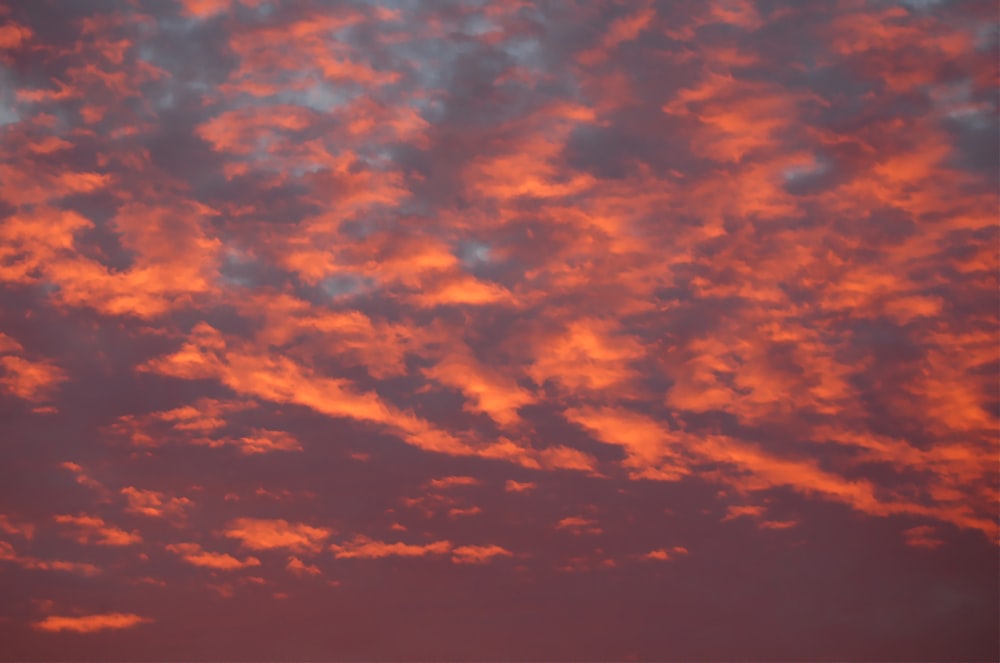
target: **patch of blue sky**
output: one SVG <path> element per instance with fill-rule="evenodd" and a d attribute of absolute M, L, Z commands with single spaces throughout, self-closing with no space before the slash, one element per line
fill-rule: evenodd
<path fill-rule="evenodd" d="M 492 261 L 491 249 L 488 243 L 472 240 L 460 242 L 457 248 L 456 255 L 467 267 L 475 267 Z"/>
<path fill-rule="evenodd" d="M 823 174 L 830 169 L 830 164 L 822 160 L 819 160 L 814 158 L 812 162 L 798 165 L 787 168 L 783 173 L 786 182 L 793 182 L 801 179 Z"/>
<path fill-rule="evenodd" d="M 372 280 L 357 275 L 349 274 L 338 274 L 325 278 L 319 282 L 319 286 L 326 294 L 332 298 L 337 299 L 354 296 L 368 291 L 372 288 L 374 284 Z"/>

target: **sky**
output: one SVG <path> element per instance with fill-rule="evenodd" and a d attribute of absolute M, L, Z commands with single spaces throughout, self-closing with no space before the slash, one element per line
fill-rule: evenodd
<path fill-rule="evenodd" d="M 0 660 L 808 661 L 1000 660 L 1000 447 L 999 7 L 991 0 L 288 0 L 7 0 L 0 3 Z"/>

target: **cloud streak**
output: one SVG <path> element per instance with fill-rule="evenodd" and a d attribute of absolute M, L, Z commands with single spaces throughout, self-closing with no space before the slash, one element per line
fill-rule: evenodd
<path fill-rule="evenodd" d="M 79 633 L 92 633 L 104 630 L 112 630 L 133 628 L 141 624 L 153 621 L 130 613 L 119 613 L 113 612 L 79 616 L 49 616 L 33 625 L 36 629 L 48 632 L 56 632 L 67 631 Z"/>

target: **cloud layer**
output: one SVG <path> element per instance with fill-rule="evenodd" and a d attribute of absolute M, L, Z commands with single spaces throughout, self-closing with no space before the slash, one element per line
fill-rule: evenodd
<path fill-rule="evenodd" d="M 0 6 L 0 432 L 0 575 L 0 659 L 166 658 L 615 660 L 998 659 L 1000 349 L 996 6 L 973 0 L 749 0 L 597 2 L 179 0 L 64 3 L 33 0 Z"/>

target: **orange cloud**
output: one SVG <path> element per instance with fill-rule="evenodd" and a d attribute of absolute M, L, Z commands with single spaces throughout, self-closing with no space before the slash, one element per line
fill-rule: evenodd
<path fill-rule="evenodd" d="M 746 157 L 771 149 L 780 142 L 774 138 L 798 112 L 799 105 L 810 97 L 774 84 L 757 83 L 738 79 L 730 74 L 705 72 L 699 83 L 693 87 L 681 90 L 672 101 L 663 107 L 664 112 L 675 116 L 696 118 L 701 124 L 697 142 L 692 142 L 692 149 L 701 156 L 724 162 L 738 163 Z"/>
<path fill-rule="evenodd" d="M 599 535 L 604 531 L 600 528 L 595 520 L 581 517 L 565 517 L 556 524 L 555 528 L 559 530 L 567 530 L 575 534 L 588 534 Z"/>
<path fill-rule="evenodd" d="M 499 424 L 504 426 L 516 423 L 519 419 L 517 412 L 519 408 L 534 401 L 534 397 L 526 390 L 519 386 L 515 380 L 485 365 L 476 359 L 467 347 L 452 346 L 442 359 L 433 367 L 424 370 L 425 375 L 443 384 L 459 389 L 467 398 L 465 409 L 475 412 L 483 412 Z"/>
<path fill-rule="evenodd" d="M 631 470 L 632 478 L 653 478 L 661 480 L 678 480 L 689 472 L 681 456 L 681 438 L 656 420 L 623 409 L 606 407 L 602 408 L 572 408 L 563 413 L 566 418 L 592 432 L 597 439 L 609 444 L 619 445 L 625 449 L 628 458 L 622 464 Z"/>
<path fill-rule="evenodd" d="M 273 353 L 262 354 L 245 342 L 234 342 L 206 324 L 200 322 L 180 351 L 149 362 L 140 369 L 188 379 L 216 378 L 237 392 L 277 402 L 298 403 L 328 416 L 348 418 L 380 425 L 396 433 L 407 443 L 424 450 L 459 456 L 479 456 L 487 458 L 502 458 L 529 467 L 594 471 L 597 461 L 585 452 L 561 445 L 535 451 L 503 439 L 491 444 L 474 446 L 459 437 L 385 401 L 376 392 L 360 392 L 348 380 L 318 376 L 313 369 L 288 357 Z M 217 440 L 208 444 L 224 444 Z"/>
<path fill-rule="evenodd" d="M 546 337 L 536 341 L 535 360 L 528 373 L 536 383 L 542 384 L 550 380 L 570 391 L 584 391 L 601 392 L 608 389 L 621 389 L 639 375 L 631 363 L 641 359 L 646 354 L 639 341 L 622 333 L 621 326 L 613 321 L 596 319 L 578 319 L 570 322 L 563 333 L 554 337 Z"/>
<path fill-rule="evenodd" d="M 0 368 L 3 372 L 0 376 L 0 391 L 28 401 L 37 402 L 46 400 L 60 383 L 68 379 L 64 371 L 48 360 L 32 361 L 20 356 L 7 354 L 0 356 Z"/>
<path fill-rule="evenodd" d="M 907 546 L 924 549 L 933 550 L 941 546 L 944 542 L 936 537 L 936 529 L 931 526 L 917 526 L 904 531 L 904 537 Z"/>
<path fill-rule="evenodd" d="M 12 194 L 0 185 L 0 194 L 22 205 L 35 204 L 33 208 L 24 208 L 0 229 L 1 280 L 17 283 L 46 283 L 57 286 L 49 295 L 52 302 L 62 306 L 87 307 L 107 314 L 154 318 L 176 307 L 184 306 L 214 290 L 219 242 L 205 233 L 206 221 L 217 213 L 202 205 L 181 199 L 154 202 L 154 195 L 142 203 L 125 201 L 110 225 L 119 233 L 121 244 L 135 256 L 128 270 L 113 271 L 78 246 L 78 231 L 95 228 L 91 221 L 74 212 L 50 208 L 45 204 L 63 195 L 96 191 L 111 182 L 107 176 L 90 173 L 65 173 L 58 181 L 42 188 L 34 181 L 25 183 Z M 12 178 L 41 174 L 29 167 L 12 173 Z"/>
<path fill-rule="evenodd" d="M 403 557 L 420 557 L 445 554 L 452 550 L 452 546 L 449 541 L 443 540 L 423 545 L 415 544 L 407 544 L 399 542 L 389 543 L 378 541 L 362 535 L 358 535 L 348 542 L 340 545 L 335 544 L 330 547 L 337 558 L 348 558 L 379 559 L 392 556 Z"/>
<path fill-rule="evenodd" d="M 498 557 L 508 557 L 513 555 L 512 552 L 498 545 L 490 544 L 491 545 L 479 546 L 469 545 L 457 547 L 451 550 L 452 556 L 452 562 L 459 564 L 486 564 Z"/>
<path fill-rule="evenodd" d="M 74 247 L 74 232 L 93 227 L 92 222 L 74 212 L 41 207 L 30 214 L 22 214 L 6 219 L 0 231 L 0 279 L 9 283 L 36 283 L 43 272 L 45 264 L 56 261 Z"/>
<path fill-rule="evenodd" d="M 302 451 L 303 447 L 297 439 L 285 432 L 260 429 L 254 431 L 253 435 L 240 438 L 233 442 L 244 455 L 249 455 L 267 453 L 275 451 Z"/>
<path fill-rule="evenodd" d="M 760 516 L 764 513 L 765 508 L 761 506 L 745 505 L 732 505 L 728 507 L 726 516 L 723 519 L 724 522 L 747 516 Z"/>
<path fill-rule="evenodd" d="M 433 479 L 428 484 L 431 488 L 440 489 L 444 489 L 461 486 L 481 485 L 481 481 L 473 477 L 465 476 L 447 476 Z"/>
<path fill-rule="evenodd" d="M 0 50 L 13 50 L 19 48 L 23 42 L 30 40 L 32 36 L 32 31 L 27 27 L 13 22 L 0 26 Z"/>
<path fill-rule="evenodd" d="M 482 509 L 477 506 L 471 506 L 473 507 L 459 508 L 458 507 L 450 509 L 448 513 L 449 517 L 470 516 L 482 513 Z"/>
<path fill-rule="evenodd" d="M 680 546 L 676 546 L 668 550 L 663 548 L 651 551 L 641 557 L 646 560 L 665 561 L 673 559 L 678 555 L 687 555 L 688 553 L 686 548 Z"/>
<path fill-rule="evenodd" d="M 98 567 L 90 563 L 76 562 L 61 560 L 48 560 L 19 555 L 11 544 L 0 540 L 0 559 L 12 562 L 26 569 L 33 570 L 58 571 L 67 572 L 90 577 L 98 575 L 102 572 Z"/>
<path fill-rule="evenodd" d="M 561 171 L 559 159 L 564 137 L 576 126 L 590 124 L 596 119 L 593 109 L 565 104 L 556 104 L 530 119 L 538 125 L 538 131 L 526 131 L 497 154 L 480 157 L 466 173 L 467 187 L 484 198 L 503 201 L 522 199 L 558 199 L 583 193 L 595 185 L 595 178 L 587 173 Z"/>
<path fill-rule="evenodd" d="M 602 549 L 598 548 L 590 554 L 573 556 L 567 559 L 562 563 L 556 567 L 559 571 L 568 572 L 583 572 L 612 569 L 618 566 L 617 561 L 613 558 L 606 555 Z"/>
<path fill-rule="evenodd" d="M 280 89 L 289 88 L 287 72 L 296 72 L 300 76 L 330 84 L 347 85 L 378 86 L 398 80 L 398 72 L 377 70 L 365 62 L 352 57 L 351 48 L 345 43 L 331 44 L 327 38 L 329 34 L 359 21 L 361 17 L 357 11 L 345 6 L 335 11 L 325 12 L 303 12 L 296 20 L 280 25 L 259 24 L 248 26 L 234 34 L 229 41 L 229 46 L 241 59 L 241 66 L 231 75 L 230 81 L 235 84 L 255 79 L 258 85 L 269 83 Z M 287 48 L 276 48 L 277 40 L 293 35 L 294 45 Z"/>
<path fill-rule="evenodd" d="M 109 434 L 128 439 L 131 444 L 137 447 L 157 447 L 170 442 L 177 442 L 213 446 L 243 446 L 242 442 L 218 434 L 228 425 L 227 415 L 256 407 L 256 403 L 243 401 L 230 401 L 202 398 L 193 403 L 168 410 L 141 415 L 123 415 L 106 429 Z"/>
<path fill-rule="evenodd" d="M 153 517 L 164 518 L 182 518 L 187 510 L 193 506 L 193 502 L 189 498 L 168 497 L 163 493 L 155 491 L 138 489 L 129 485 L 119 491 L 126 497 L 128 504 L 125 510 L 131 513 Z"/>
<path fill-rule="evenodd" d="M 423 448 L 463 454 L 471 454 L 462 443 L 443 431 L 435 430 L 426 422 L 385 402 L 375 392 L 358 392 L 347 380 L 321 377 L 309 368 L 281 355 L 263 355 L 248 347 L 236 347 L 230 350 L 226 339 L 214 328 L 202 323 L 195 327 L 188 343 L 175 354 L 149 363 L 145 368 L 161 373 L 190 379 L 216 377 L 228 386 L 239 392 L 278 402 L 298 403 L 330 416 L 351 418 L 361 421 L 383 424 L 401 433 L 408 442 Z"/>
<path fill-rule="evenodd" d="M 321 571 L 317 566 L 304 563 L 297 557 L 289 557 L 289 559 L 285 569 L 294 575 L 300 576 L 311 575 L 321 575 Z"/>
<path fill-rule="evenodd" d="M 150 623 L 154 620 L 130 613 L 121 613 L 113 612 L 79 616 L 49 616 L 40 621 L 33 623 L 35 629 L 48 632 L 56 632 L 69 631 L 79 633 L 91 633 L 106 630 L 117 630 L 131 628 L 144 623 Z"/>
<path fill-rule="evenodd" d="M 800 522 L 795 520 L 775 521 L 767 520 L 769 521 L 762 521 L 759 525 L 760 529 L 771 530 L 781 530 L 795 528 Z"/>
<path fill-rule="evenodd" d="M 12 560 L 16 558 L 16 553 L 12 545 L 7 542 L 0 542 L 0 559 Z"/>
<path fill-rule="evenodd" d="M 520 482 L 513 480 L 506 480 L 504 488 L 506 492 L 525 493 L 533 491 L 537 486 L 537 484 L 533 482 Z"/>
<path fill-rule="evenodd" d="M 458 510 L 456 506 L 460 503 L 460 499 L 447 494 L 437 493 L 430 492 L 416 497 L 404 497 L 400 501 L 405 507 L 412 508 L 417 508 L 421 510 L 425 517 L 429 518 L 442 511 L 447 509 L 454 510 Z"/>
<path fill-rule="evenodd" d="M 23 347 L 17 340 L 6 334 L 0 331 L 0 353 L 4 353 L 19 352 L 23 351 Z"/>
<path fill-rule="evenodd" d="M 46 560 L 29 557 L 27 558 L 21 558 L 17 560 L 24 568 L 37 570 L 56 571 L 67 572 L 87 577 L 93 577 L 101 574 L 101 569 L 93 564 L 82 562 L 75 562 L 63 560 Z"/>
<path fill-rule="evenodd" d="M 80 544 L 94 544 L 108 546 L 125 546 L 143 542 L 139 533 L 135 531 L 129 532 L 115 526 L 106 524 L 104 520 L 98 517 L 84 514 L 74 515 L 58 515 L 53 518 L 59 524 L 68 526 L 72 537 Z"/>
<path fill-rule="evenodd" d="M 0 513 L 0 530 L 8 534 L 18 535 L 29 541 L 34 538 L 35 528 L 34 524 L 25 522 L 17 523 L 12 520 L 9 516 Z"/>
<path fill-rule="evenodd" d="M 312 526 L 301 523 L 291 523 L 282 519 L 268 519 L 238 518 L 228 523 L 221 535 L 239 540 L 244 548 L 255 550 L 286 549 L 302 553 L 315 553 L 322 549 L 324 541 L 334 532 L 330 529 Z"/>
<path fill-rule="evenodd" d="M 596 47 L 578 54 L 577 59 L 582 65 L 591 66 L 601 63 L 608 58 L 609 52 L 621 44 L 636 39 L 640 32 L 648 27 L 656 15 L 655 11 L 647 6 L 635 13 L 623 17 L 612 22 Z"/>
<path fill-rule="evenodd" d="M 504 287 L 496 284 L 482 281 L 470 275 L 462 274 L 442 278 L 435 283 L 429 283 L 412 297 L 418 306 L 429 308 L 450 305 L 479 306 L 495 304 L 514 304 L 515 297 Z M 484 396 L 487 403 L 499 402 L 500 408 L 495 411 L 502 417 L 508 417 L 504 413 L 510 406 L 503 405 L 503 399 L 514 399 L 518 401 L 526 398 L 526 394 L 521 393 L 508 382 L 495 375 L 487 368 L 482 368 L 486 375 L 479 376 L 492 382 L 499 381 L 494 386 L 507 393 L 490 395 L 489 386 L 474 380 L 466 385 L 469 394 L 476 395 L 482 408 Z M 452 364 L 430 370 L 440 375 L 443 381 L 457 378 L 449 369 Z"/>
<path fill-rule="evenodd" d="M 178 555 L 191 565 L 218 570 L 236 570 L 260 565 L 260 561 L 256 558 L 251 556 L 241 560 L 229 554 L 208 552 L 195 543 L 168 544 L 165 549 Z"/>
<path fill-rule="evenodd" d="M 70 195 L 97 191 L 111 184 L 112 178 L 108 175 L 92 172 L 60 171 L 55 172 L 32 168 L 16 168 L 10 165 L 0 164 L 0 195 L 10 202 L 20 206 L 41 205 Z M 53 215 L 62 216 L 68 222 L 91 226 L 92 224 L 76 214 L 42 208 L 31 212 L 24 216 L 16 216 L 12 225 L 0 232 L 0 236 L 11 239 L 27 247 L 35 246 L 34 241 L 44 251 L 57 246 L 53 241 L 65 245 L 65 236 L 46 239 L 32 236 L 29 229 L 37 227 L 38 222 Z M 64 230 L 65 226 L 57 223 L 58 230 Z"/>
<path fill-rule="evenodd" d="M 229 10 L 233 0 L 182 0 L 182 6 L 185 13 L 198 18 L 204 19 Z"/>
<path fill-rule="evenodd" d="M 310 357 L 333 356 L 350 365 L 362 365 L 376 378 L 406 374 L 404 359 L 414 336 L 413 330 L 405 326 L 371 318 L 360 311 L 329 310 L 285 293 L 262 293 L 252 294 L 244 303 L 241 311 L 249 318 L 261 321 L 256 336 L 257 342 L 275 346 L 295 346 L 299 353 Z"/>
<path fill-rule="evenodd" d="M 106 498 L 111 493 L 101 482 L 94 478 L 79 464 L 67 461 L 60 463 L 60 467 L 74 473 L 77 484 L 97 492 L 102 498 Z"/>

